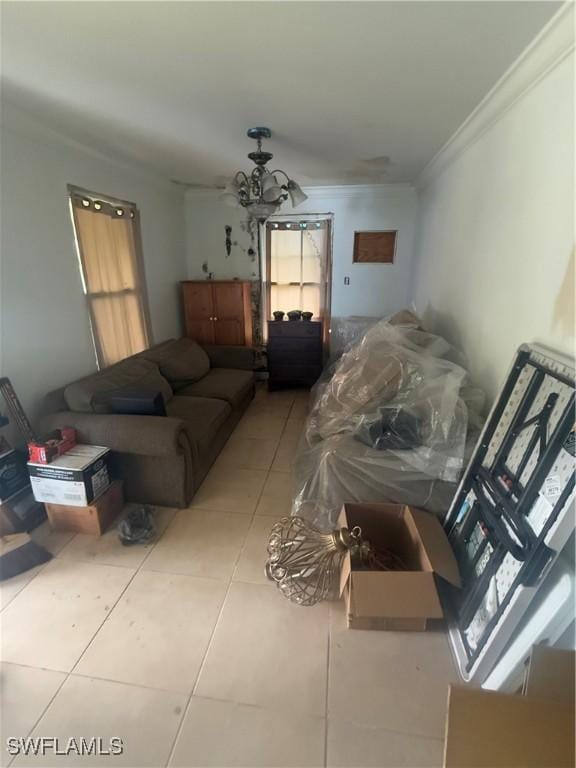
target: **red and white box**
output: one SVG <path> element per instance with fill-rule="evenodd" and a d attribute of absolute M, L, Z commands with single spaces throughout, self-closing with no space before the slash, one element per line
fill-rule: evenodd
<path fill-rule="evenodd" d="M 60 429 L 56 430 L 48 435 L 41 441 L 33 441 L 28 443 L 29 461 L 38 464 L 48 464 L 58 457 L 64 454 L 76 445 L 76 430 L 71 427 L 63 427 Z"/>

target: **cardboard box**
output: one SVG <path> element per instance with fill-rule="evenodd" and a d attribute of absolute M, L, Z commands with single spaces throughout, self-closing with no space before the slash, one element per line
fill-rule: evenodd
<path fill-rule="evenodd" d="M 376 549 L 391 550 L 406 564 L 406 571 L 370 571 L 353 569 L 350 555 L 345 555 L 340 576 L 340 592 L 346 599 L 348 627 L 354 629 L 372 629 L 402 631 L 424 631 L 429 619 L 443 618 L 443 611 L 436 584 L 437 576 L 455 586 L 460 586 L 458 567 L 449 543 L 440 523 L 431 513 L 397 504 L 344 504 L 338 524 L 351 530 L 355 526 L 360 526 L 363 535 Z"/>
<path fill-rule="evenodd" d="M 70 531 L 95 535 L 101 535 L 110 525 L 122 510 L 123 506 L 122 482 L 117 480 L 112 483 L 105 492 L 98 497 L 91 505 L 81 507 L 46 503 L 46 509 L 51 527 L 55 530 L 62 531 Z"/>
<path fill-rule="evenodd" d="M 76 430 L 71 427 L 64 427 L 53 432 L 46 436 L 40 441 L 32 441 L 28 443 L 29 459 L 30 462 L 45 464 L 49 463 L 59 456 L 63 455 L 76 445 Z"/>
<path fill-rule="evenodd" d="M 565 767 L 574 768 L 574 713 L 564 703 L 545 698 L 536 698 L 451 686 L 449 694 L 447 734 L 445 747 L 444 768 L 556 768 Z"/>
<path fill-rule="evenodd" d="M 3 536 L 32 530 L 46 519 L 46 513 L 43 505 L 35 500 L 29 485 L 10 498 L 0 504 L 0 535 Z"/>
<path fill-rule="evenodd" d="M 87 506 L 110 486 L 110 449 L 101 446 L 77 445 L 48 465 L 34 462 L 28 462 L 28 469 L 34 497 L 38 501 L 54 504 L 64 504 L 68 506 Z"/>
<path fill-rule="evenodd" d="M 449 690 L 444 763 L 444 768 L 550 768 L 573 768 L 575 759 L 574 740 L 574 675 L 574 652 L 548 648 L 541 654 L 538 647 L 534 649 L 528 672 L 526 695 L 511 694 L 453 686 Z"/>
<path fill-rule="evenodd" d="M 530 659 L 527 669 L 523 692 L 525 696 L 534 697 L 545 697 L 567 702 L 574 706 L 574 699 L 575 695 L 574 684 L 576 680 L 576 655 L 574 651 L 554 648 L 547 646 L 533 646 Z"/>

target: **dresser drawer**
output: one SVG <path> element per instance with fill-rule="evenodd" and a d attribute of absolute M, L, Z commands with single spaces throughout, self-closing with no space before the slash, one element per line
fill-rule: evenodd
<path fill-rule="evenodd" d="M 315 338 L 322 339 L 322 323 L 315 321 L 270 321 L 268 324 L 268 333 L 270 338 Z"/>
<path fill-rule="evenodd" d="M 307 362 L 311 361 L 315 363 L 322 360 L 322 347 L 320 339 L 310 339 L 304 338 L 300 339 L 286 338 L 271 340 L 268 345 L 268 357 L 269 361 L 284 361 Z"/>
<path fill-rule="evenodd" d="M 311 387 L 320 376 L 322 369 L 321 365 L 303 365 L 285 366 L 281 365 L 270 370 L 269 375 L 269 386 L 271 389 L 278 388 L 282 386 L 304 386 Z"/>

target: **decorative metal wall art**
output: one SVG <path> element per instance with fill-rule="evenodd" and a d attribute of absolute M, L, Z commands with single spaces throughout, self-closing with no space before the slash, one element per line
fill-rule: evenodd
<path fill-rule="evenodd" d="M 232 243 L 231 236 L 232 232 L 232 228 L 230 225 L 226 225 L 225 228 L 226 237 L 225 241 L 226 253 L 229 258 L 231 251 Z"/>

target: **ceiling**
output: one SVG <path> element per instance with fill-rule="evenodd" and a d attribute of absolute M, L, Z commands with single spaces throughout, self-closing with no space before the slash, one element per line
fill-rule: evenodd
<path fill-rule="evenodd" d="M 353 2 L 44 2 L 2 2 L 2 60 L 3 98 L 39 115 L 47 124 L 97 148 L 134 159 L 168 177 L 195 184 L 214 184 L 250 163 L 244 156 L 255 148 L 244 132 L 252 125 L 270 126 L 274 136 L 264 147 L 275 154 L 272 167 L 282 167 L 303 184 L 411 182 L 561 5 L 551 1 Z"/>

